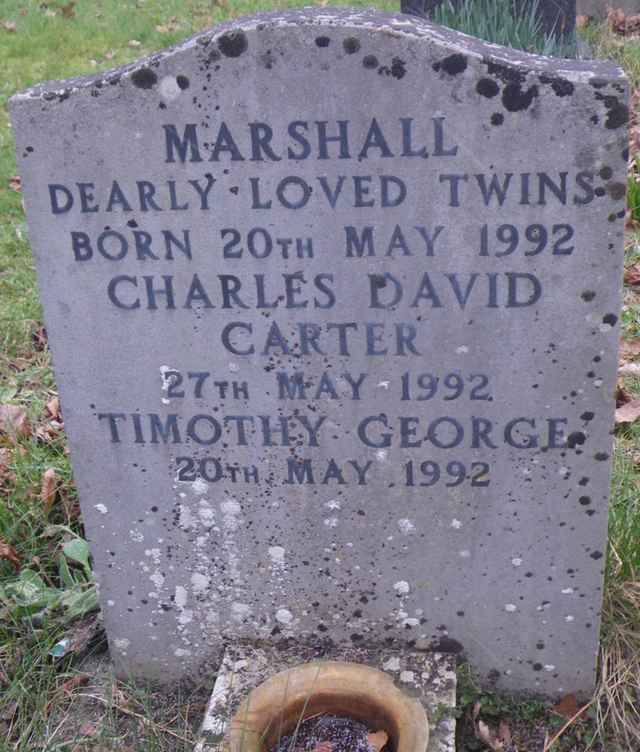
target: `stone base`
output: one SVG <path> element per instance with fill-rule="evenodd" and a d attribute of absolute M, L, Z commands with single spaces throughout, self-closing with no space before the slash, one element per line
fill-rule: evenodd
<path fill-rule="evenodd" d="M 320 659 L 345 661 L 366 664 L 389 673 L 398 687 L 421 701 L 429 719 L 429 741 L 428 752 L 455 752 L 455 728 L 456 686 L 455 657 L 445 654 L 404 651 L 385 648 L 380 649 L 339 647 L 320 653 L 312 648 L 299 645 L 280 647 L 260 647 L 240 643 L 228 647 L 219 669 L 212 695 L 207 708 L 195 752 L 220 752 L 229 721 L 246 695 L 270 676 L 299 664 Z"/>

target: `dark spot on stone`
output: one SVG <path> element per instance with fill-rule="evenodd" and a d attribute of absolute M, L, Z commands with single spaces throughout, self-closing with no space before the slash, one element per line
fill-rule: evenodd
<path fill-rule="evenodd" d="M 232 194 L 234 195 L 238 195 L 239 191 L 239 186 L 234 186 L 229 189 Z"/>
<path fill-rule="evenodd" d="M 595 514 L 595 510 L 591 509 L 587 510 L 586 511 L 587 516 L 592 516 Z"/>
<path fill-rule="evenodd" d="M 556 95 L 561 97 L 573 95 L 574 90 L 574 84 L 563 78 L 548 76 L 543 74 L 538 78 L 542 84 L 550 84 Z"/>
<path fill-rule="evenodd" d="M 209 53 L 206 60 L 206 64 L 209 65 L 221 59 L 221 55 L 218 49 L 212 49 Z"/>
<path fill-rule="evenodd" d="M 160 107 L 158 108 L 162 110 L 166 109 L 166 104 L 164 102 L 160 102 L 158 106 Z"/>
<path fill-rule="evenodd" d="M 498 126 L 503 124 L 504 120 L 504 115 L 501 113 L 493 113 L 491 117 L 491 124 L 495 126 Z"/>
<path fill-rule="evenodd" d="M 616 100 L 615 104 L 609 108 L 605 122 L 606 129 L 615 129 L 624 125 L 628 122 L 629 116 L 628 107 L 622 103 L 621 103 Z"/>
<path fill-rule="evenodd" d="M 368 55 L 363 58 L 363 66 L 368 69 L 373 69 L 378 67 L 379 63 L 377 57 L 373 55 Z"/>
<path fill-rule="evenodd" d="M 348 54 L 353 54 L 357 53 L 360 49 L 360 42 L 357 38 L 353 37 L 349 37 L 343 41 L 343 45 L 344 51 Z"/>
<path fill-rule="evenodd" d="M 543 650 L 545 647 L 545 643 L 541 641 L 540 640 L 537 644 L 536 642 L 536 648 L 539 650 Z"/>
<path fill-rule="evenodd" d="M 32 153 L 34 151 L 34 147 L 31 146 L 27 146 L 26 148 L 26 152 L 28 153 Z"/>
<path fill-rule="evenodd" d="M 190 84 L 189 78 L 183 75 L 178 75 L 176 79 L 177 84 L 181 90 L 184 90 L 188 88 Z"/>
<path fill-rule="evenodd" d="M 579 445 L 583 445 L 586 441 L 586 437 L 584 433 L 579 431 L 571 433 L 568 437 L 567 442 L 567 446 L 572 449 Z"/>
<path fill-rule="evenodd" d="M 593 88 L 598 89 L 603 88 L 608 85 L 609 81 L 606 79 L 595 77 L 590 79 L 589 83 Z"/>
<path fill-rule="evenodd" d="M 218 46 L 223 55 L 227 57 L 236 58 L 243 54 L 248 49 L 248 43 L 246 35 L 242 31 L 238 30 L 222 35 L 218 41 Z"/>
<path fill-rule="evenodd" d="M 502 101 L 505 108 L 511 112 L 516 112 L 526 110 L 531 104 L 534 98 L 538 97 L 538 89 L 535 85 L 530 87 L 525 91 L 522 90 L 520 83 L 510 83 L 504 88 L 502 96 Z"/>
<path fill-rule="evenodd" d="M 621 152 L 621 156 L 623 160 L 626 163 L 628 161 L 629 157 L 629 150 L 630 149 L 626 148 Z"/>
<path fill-rule="evenodd" d="M 594 192 L 596 196 L 601 197 L 605 195 L 607 191 L 602 187 L 600 186 L 596 188 Z"/>
<path fill-rule="evenodd" d="M 435 641 L 433 645 L 434 650 L 440 652 L 457 654 L 463 652 L 463 645 L 459 642 L 447 636 L 442 636 Z"/>
<path fill-rule="evenodd" d="M 590 122 L 595 125 L 598 124 L 599 120 L 599 116 L 597 114 L 593 114 L 590 119 Z"/>
<path fill-rule="evenodd" d="M 320 36 L 315 39 L 316 46 L 320 48 L 327 48 L 330 44 L 331 41 L 329 37 L 325 36 Z"/>
<path fill-rule="evenodd" d="M 361 618 L 362 616 L 362 610 L 360 609 L 356 609 L 352 614 L 354 618 Z"/>
<path fill-rule="evenodd" d="M 582 477 L 579 482 L 580 487 L 581 486 L 585 486 L 588 484 L 589 480 L 589 478 L 587 477 Z"/>
<path fill-rule="evenodd" d="M 610 166 L 603 166 L 599 172 L 599 176 L 604 180 L 609 180 L 612 176 L 613 172 Z"/>
<path fill-rule="evenodd" d="M 616 324 L 617 320 L 617 316 L 613 313 L 609 313 L 604 316 L 602 320 L 604 324 L 609 324 L 607 325 L 613 326 Z"/>
<path fill-rule="evenodd" d="M 465 616 L 465 612 L 462 610 L 458 611 L 457 610 L 456 615 L 459 617 L 463 617 Z"/>
<path fill-rule="evenodd" d="M 584 506 L 588 506 L 591 502 L 591 498 L 588 496 L 580 496 L 579 501 L 580 505 Z"/>
<path fill-rule="evenodd" d="M 317 625 L 317 630 L 321 632 L 325 632 L 328 631 L 328 627 L 325 624 L 321 623 Z"/>
<path fill-rule="evenodd" d="M 610 196 L 614 200 L 621 200 L 625 197 L 626 191 L 626 185 L 623 183 L 617 182 L 619 183 L 611 183 L 607 185 L 607 190 Z"/>
<path fill-rule="evenodd" d="M 534 663 L 532 667 L 534 671 L 542 671 L 543 667 L 544 666 L 540 663 Z"/>
<path fill-rule="evenodd" d="M 449 75 L 453 76 L 458 75 L 466 70 L 467 66 L 467 60 L 466 56 L 460 53 L 455 53 L 437 62 L 432 65 L 432 66 L 435 71 L 443 71 Z"/>
<path fill-rule="evenodd" d="M 608 453 L 603 452 L 599 452 L 594 455 L 594 459 L 597 461 L 606 461 L 609 457 Z"/>
<path fill-rule="evenodd" d="M 131 228 L 136 228 L 138 227 L 138 223 L 133 219 L 131 219 L 127 221 L 127 226 Z"/>
<path fill-rule="evenodd" d="M 589 302 L 593 300 L 596 296 L 596 295 L 595 291 L 587 290 L 586 290 L 581 293 L 581 297 L 585 302 Z"/>
<path fill-rule="evenodd" d="M 587 412 L 582 413 L 580 417 L 583 421 L 587 422 L 591 421 L 594 417 L 594 413 L 590 411 L 585 411 Z"/>
<path fill-rule="evenodd" d="M 492 79 L 488 78 L 481 78 L 478 82 L 476 86 L 476 90 L 480 95 L 488 98 L 492 98 L 496 96 L 499 92 L 499 87 L 497 83 Z"/>
<path fill-rule="evenodd" d="M 154 513 L 158 511 L 158 506 L 155 505 L 150 508 L 153 513 L 154 511 Z"/>
<path fill-rule="evenodd" d="M 405 62 L 399 58 L 393 58 L 392 61 L 391 71 L 391 75 L 398 80 L 403 78 L 406 73 Z"/>
<path fill-rule="evenodd" d="M 525 74 L 521 71 L 508 65 L 487 60 L 483 61 L 487 66 L 488 74 L 496 77 L 506 83 L 522 83 L 525 79 Z"/>
<path fill-rule="evenodd" d="M 591 553 L 590 556 L 593 560 L 598 560 L 602 558 L 604 554 L 600 551 L 596 550 Z"/>
<path fill-rule="evenodd" d="M 151 89 L 157 82 L 157 74 L 146 66 L 133 72 L 131 76 L 132 83 L 137 87 L 143 89 Z"/>
<path fill-rule="evenodd" d="M 350 638 L 352 642 L 358 642 L 363 640 L 363 636 L 362 635 L 357 633 L 350 634 Z"/>

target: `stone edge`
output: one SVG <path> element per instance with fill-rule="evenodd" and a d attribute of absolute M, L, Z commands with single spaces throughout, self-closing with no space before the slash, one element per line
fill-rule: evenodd
<path fill-rule="evenodd" d="M 283 28 L 309 25 L 324 28 L 330 27 L 368 31 L 415 40 L 435 43 L 453 52 L 468 55 L 486 63 L 509 66 L 523 73 L 546 74 L 580 83 L 605 84 L 628 81 L 624 71 L 614 63 L 600 60 L 572 60 L 534 54 L 486 42 L 477 38 L 413 16 L 391 13 L 369 9 L 361 10 L 345 8 L 304 8 L 299 10 L 242 16 L 190 37 L 182 42 L 128 64 L 89 76 L 43 82 L 13 95 L 9 100 L 11 106 L 34 100 L 64 100 L 77 91 L 93 87 L 97 88 L 118 83 L 122 77 L 128 77 L 143 68 L 156 67 L 163 59 L 198 46 L 207 47 L 221 37 L 243 31 L 261 31 L 267 28 Z"/>

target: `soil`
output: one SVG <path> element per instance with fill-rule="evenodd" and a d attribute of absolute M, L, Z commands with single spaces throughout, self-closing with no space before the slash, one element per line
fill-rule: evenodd
<path fill-rule="evenodd" d="M 370 730 L 365 724 L 348 717 L 343 717 L 325 714 L 306 719 L 301 723 L 296 732 L 282 738 L 278 744 L 269 751 L 272 752 L 374 752 L 375 748 L 369 741 Z"/>

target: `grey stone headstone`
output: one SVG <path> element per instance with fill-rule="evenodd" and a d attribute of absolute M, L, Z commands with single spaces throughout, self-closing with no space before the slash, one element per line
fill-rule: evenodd
<path fill-rule="evenodd" d="M 169 681 L 212 667 L 226 640 L 243 638 L 337 644 L 431 647 L 464 651 L 481 673 L 505 688 L 558 693 L 590 689 L 594 676 L 604 560 L 625 205 L 627 83 L 618 67 L 559 61 L 507 51 L 406 16 L 318 8 L 239 19 L 131 66 L 87 79 L 45 84 L 13 97 L 11 106 L 31 238 L 84 519 L 90 539 L 110 644 L 120 673 Z"/>

